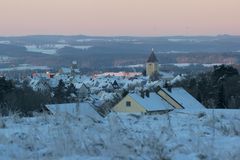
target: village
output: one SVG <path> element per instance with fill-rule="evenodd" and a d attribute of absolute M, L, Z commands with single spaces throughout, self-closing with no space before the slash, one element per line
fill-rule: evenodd
<path fill-rule="evenodd" d="M 146 73 L 132 72 L 112 72 L 96 74 L 92 76 L 86 75 L 82 75 L 77 66 L 77 61 L 73 62 L 71 67 L 67 68 L 62 68 L 56 73 L 48 72 L 39 74 L 35 73 L 29 80 L 22 83 L 33 90 L 32 94 L 37 93 L 50 93 L 50 99 L 52 103 L 45 104 L 37 108 L 31 115 L 26 115 L 15 112 L 9 112 L 7 116 L 0 117 L 0 147 L 2 151 L 0 155 L 4 159 L 62 159 L 102 159 L 106 160 L 119 159 L 150 159 L 164 159 L 168 160 L 173 159 L 195 160 L 210 159 L 239 159 L 239 149 L 240 132 L 239 123 L 239 109 L 219 109 L 209 108 L 201 103 L 183 88 L 174 86 L 174 84 L 185 79 L 185 75 L 173 75 L 170 73 L 163 73 L 159 67 L 157 58 L 152 50 L 145 64 Z M 35 101 L 34 97 L 26 100 Z M 26 108 L 27 111 L 32 108 Z"/>
<path fill-rule="evenodd" d="M 93 117 L 100 116 L 104 117 L 111 112 L 123 113 L 152 114 L 161 114 L 166 113 L 175 109 L 180 109 L 201 110 L 206 108 L 192 96 L 187 91 L 180 87 L 171 87 L 175 82 L 184 79 L 184 75 L 178 75 L 174 77 L 171 73 L 167 73 L 161 72 L 154 50 L 152 50 L 146 62 L 146 71 L 145 75 L 139 72 L 112 72 L 92 75 L 94 76 L 81 75 L 77 65 L 77 61 L 73 61 L 71 67 L 67 68 L 61 68 L 58 73 L 52 73 L 48 72 L 39 74 L 37 73 L 32 76 L 29 80 L 29 84 L 34 91 L 43 91 L 55 89 L 60 85 L 60 81 L 65 87 L 70 86 L 73 88 L 70 94 L 71 98 L 70 103 L 61 103 L 61 96 L 58 96 L 59 100 L 52 104 L 47 104 L 40 110 L 53 114 L 57 114 L 58 112 L 62 112 L 77 116 L 82 114 L 86 114 Z M 53 92 L 53 97 L 56 96 Z"/>

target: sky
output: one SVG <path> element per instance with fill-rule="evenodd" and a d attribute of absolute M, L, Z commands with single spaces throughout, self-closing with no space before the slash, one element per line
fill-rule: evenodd
<path fill-rule="evenodd" d="M 225 34 L 240 35 L 240 0 L 0 0 L 0 35 L 33 35 L 40 34 L 44 35 L 48 34 L 73 35 L 79 34 L 92 35 L 96 35 L 115 36 L 119 35 L 152 36 L 179 35 L 212 35 Z"/>

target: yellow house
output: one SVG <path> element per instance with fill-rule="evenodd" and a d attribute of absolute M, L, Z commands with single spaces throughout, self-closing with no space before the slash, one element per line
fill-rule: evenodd
<path fill-rule="evenodd" d="M 122 99 L 119 103 L 114 106 L 112 110 L 116 112 L 135 113 L 147 113 L 151 112 L 168 111 L 175 109 L 170 105 L 163 99 L 157 94 L 153 92 L 150 93 L 143 96 L 139 95 L 141 94 L 134 93 L 130 93 Z"/>
<path fill-rule="evenodd" d="M 160 90 L 158 92 L 159 95 L 167 102 L 172 106 L 177 109 L 205 109 L 205 106 L 204 106 L 191 95 L 185 90 L 183 88 L 179 87 L 170 87 L 168 88 L 160 88 Z"/>
<path fill-rule="evenodd" d="M 155 72 L 159 72 L 158 61 L 153 50 L 152 51 L 152 52 L 149 57 L 146 64 L 146 75 L 148 76 L 152 76 Z"/>

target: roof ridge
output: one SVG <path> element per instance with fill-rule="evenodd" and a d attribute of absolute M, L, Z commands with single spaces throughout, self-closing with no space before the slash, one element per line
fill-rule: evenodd
<path fill-rule="evenodd" d="M 158 59 L 157 59 L 155 54 L 154 51 L 153 49 L 149 57 L 148 58 L 147 62 L 158 62 Z"/>

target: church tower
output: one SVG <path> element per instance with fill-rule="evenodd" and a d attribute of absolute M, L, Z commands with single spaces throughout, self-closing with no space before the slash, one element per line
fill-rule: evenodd
<path fill-rule="evenodd" d="M 146 66 L 146 75 L 148 76 L 152 76 L 154 73 L 159 71 L 158 65 L 158 61 L 156 57 L 153 48 L 152 51 L 147 61 Z"/>

